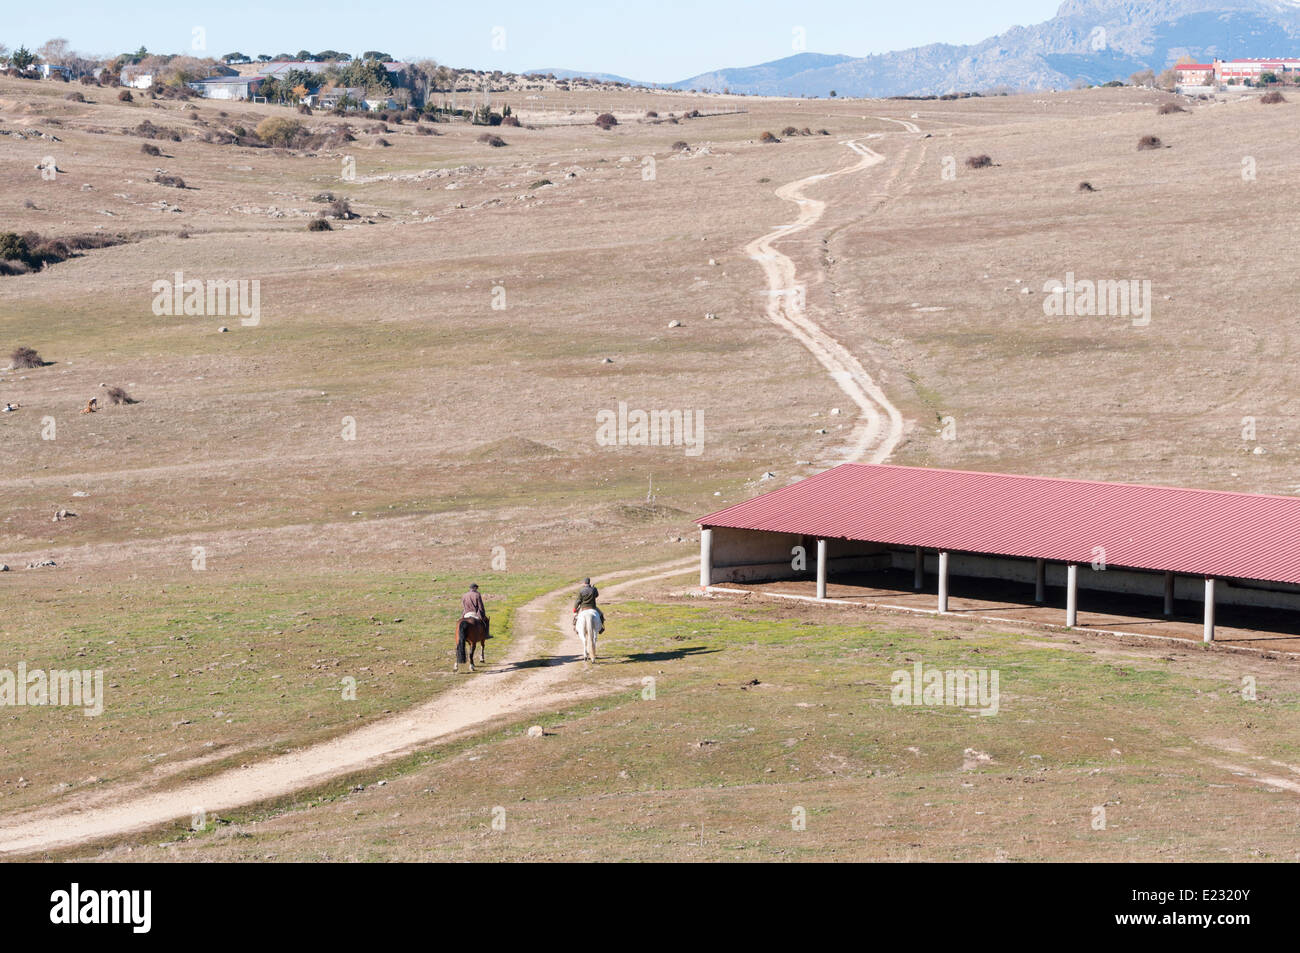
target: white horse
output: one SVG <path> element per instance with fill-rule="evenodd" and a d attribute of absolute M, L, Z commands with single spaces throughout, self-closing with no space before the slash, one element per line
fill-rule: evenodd
<path fill-rule="evenodd" d="M 596 646 L 597 636 L 600 626 L 596 610 L 592 609 L 587 609 L 578 613 L 575 620 L 575 629 L 583 644 L 584 654 L 585 659 L 592 662 L 596 661 Z"/>

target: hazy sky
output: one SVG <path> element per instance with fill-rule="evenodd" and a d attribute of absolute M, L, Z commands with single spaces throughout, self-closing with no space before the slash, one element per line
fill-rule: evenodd
<path fill-rule="evenodd" d="M 1044 21 L 1054 15 L 1059 0 L 910 0 L 814 0 L 802 3 L 773 0 L 500 0 L 490 3 L 447 3 L 411 0 L 277 2 L 154 0 L 36 3 L 0 0 L 5 9 L 0 21 L 0 43 L 34 48 L 53 36 L 66 37 L 75 50 L 108 54 L 145 47 L 157 52 L 190 52 L 197 27 L 207 43 L 204 55 L 276 53 L 334 49 L 355 54 L 374 48 L 400 57 L 427 56 L 454 66 L 512 71 L 550 67 L 614 73 L 645 81 L 670 82 L 717 68 L 747 66 L 793 54 L 796 28 L 804 28 L 807 51 L 863 55 L 935 42 L 972 43 L 1014 25 Z"/>

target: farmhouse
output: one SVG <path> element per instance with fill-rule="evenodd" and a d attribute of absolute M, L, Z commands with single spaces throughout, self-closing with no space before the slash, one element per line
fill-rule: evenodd
<path fill-rule="evenodd" d="M 227 100 L 249 100 L 255 96 L 263 81 L 262 77 L 250 76 L 214 76 L 188 83 L 189 87 L 205 98 Z"/>
<path fill-rule="evenodd" d="M 814 599 L 826 600 L 829 580 L 882 588 L 924 590 L 934 578 L 938 613 L 950 612 L 950 590 L 956 578 L 975 587 L 996 585 L 1007 602 L 1047 606 L 1049 588 L 1063 588 L 1065 625 L 1078 625 L 1080 590 L 1106 594 L 1091 599 L 1151 607 L 1151 615 L 1173 618 L 1177 599 L 1196 602 L 1203 641 L 1215 641 L 1215 606 L 1249 607 L 1250 612 L 1300 609 L 1300 498 L 892 466 L 848 464 L 701 518 L 701 587 L 780 580 L 815 580 Z"/>

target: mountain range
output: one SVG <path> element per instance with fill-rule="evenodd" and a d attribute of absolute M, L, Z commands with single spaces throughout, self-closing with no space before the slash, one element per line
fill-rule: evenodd
<path fill-rule="evenodd" d="M 973 45 L 935 44 L 865 57 L 804 53 L 750 67 L 719 69 L 676 82 L 641 85 L 777 96 L 828 96 L 879 97 L 901 95 L 931 95 L 1005 87 L 1013 90 L 1064 89 L 1078 82 L 1104 83 L 1148 68 L 1158 73 L 1186 55 L 1198 59 L 1280 56 L 1300 53 L 1300 0 L 1064 0 L 1054 18 L 1036 25 L 1014 28 Z M 590 74 L 561 70 L 538 70 L 568 76 L 582 75 L 630 84 L 634 81 L 608 74 Z"/>

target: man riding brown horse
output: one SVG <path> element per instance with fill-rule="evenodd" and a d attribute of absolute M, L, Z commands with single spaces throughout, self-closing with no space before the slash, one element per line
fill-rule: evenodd
<path fill-rule="evenodd" d="M 471 671 L 475 670 L 473 657 L 476 644 L 480 649 L 480 660 L 485 663 L 485 642 L 490 637 L 490 623 L 477 583 L 470 585 L 470 589 L 462 598 L 462 615 L 457 624 L 456 661 L 453 671 L 459 671 L 459 665 L 468 662 Z"/>

